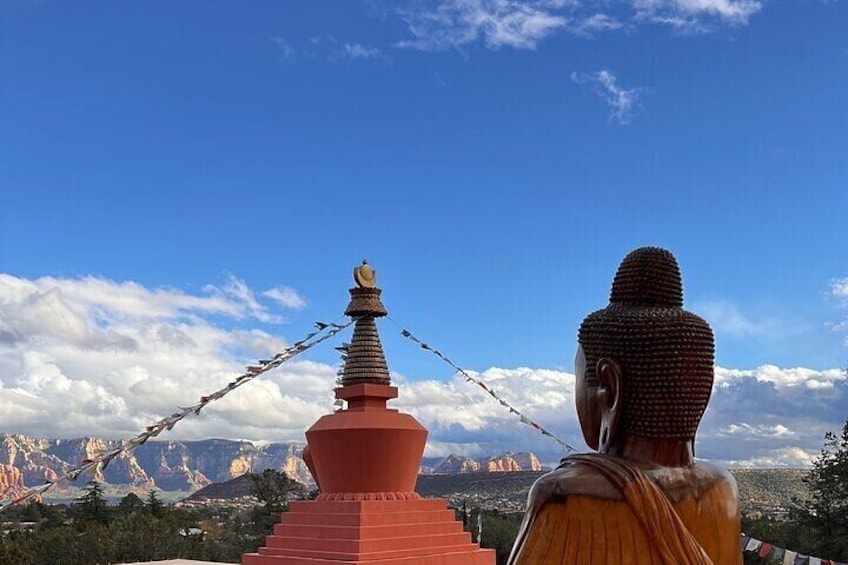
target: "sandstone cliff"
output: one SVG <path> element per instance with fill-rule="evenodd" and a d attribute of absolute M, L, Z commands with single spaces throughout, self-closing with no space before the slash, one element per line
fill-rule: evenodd
<path fill-rule="evenodd" d="M 452 454 L 445 458 L 441 462 L 435 463 L 430 459 L 427 466 L 422 466 L 421 474 L 457 474 L 479 472 L 497 473 L 502 472 L 531 471 L 542 471 L 542 465 L 534 454 L 526 452 L 518 453 L 509 452 L 497 456 L 476 459 Z"/>
<path fill-rule="evenodd" d="M 294 479 L 308 485 L 312 484 L 311 476 L 301 458 L 302 446 L 285 444 L 270 444 L 258 447 L 249 442 L 215 439 L 198 441 L 152 441 L 138 448 L 135 452 L 122 454 L 94 478 L 105 483 L 146 489 L 157 488 L 168 491 L 195 491 L 214 482 L 223 482 L 250 472 L 260 472 L 269 467 L 285 472 Z M 0 434 L 0 484 L 35 486 L 47 479 L 54 479 L 81 461 L 118 446 L 118 441 L 98 438 L 54 439 L 34 438 L 18 434 Z M 77 486 L 87 479 L 81 477 Z"/>

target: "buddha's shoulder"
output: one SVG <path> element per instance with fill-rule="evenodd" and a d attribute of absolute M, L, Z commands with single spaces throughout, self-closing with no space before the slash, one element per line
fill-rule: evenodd
<path fill-rule="evenodd" d="M 658 486 L 673 502 L 692 497 L 699 499 L 706 494 L 720 491 L 724 497 L 728 494 L 736 497 L 736 481 L 728 471 L 710 463 L 700 462 L 684 467 L 643 466 L 623 460 L 594 454 L 591 458 L 595 464 L 612 458 L 620 466 L 625 466 L 635 472 L 643 474 Z M 565 458 L 558 468 L 540 477 L 533 485 L 530 495 L 531 500 L 548 502 L 578 495 L 611 500 L 622 500 L 622 481 L 616 481 L 611 478 L 609 473 L 599 472 L 597 465 L 587 465 L 585 455 L 577 458 Z"/>
<path fill-rule="evenodd" d="M 674 502 L 693 497 L 698 500 L 707 495 L 718 493 L 723 497 L 731 496 L 735 498 L 737 494 L 735 478 L 725 469 L 707 462 L 698 462 L 692 465 L 684 467 L 657 467 L 644 470 L 646 475 Z"/>
<path fill-rule="evenodd" d="M 595 469 L 570 458 L 565 458 L 557 469 L 549 472 L 536 480 L 531 489 L 530 494 L 531 500 L 541 500 L 550 501 L 561 500 L 571 496 L 581 495 L 612 500 L 618 500 L 622 499 L 622 494 L 609 478 Z"/>

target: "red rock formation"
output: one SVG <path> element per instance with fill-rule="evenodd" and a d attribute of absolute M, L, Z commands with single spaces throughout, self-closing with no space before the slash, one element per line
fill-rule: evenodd
<path fill-rule="evenodd" d="M 520 452 L 511 454 L 513 459 L 520 467 L 524 471 L 542 471 L 543 469 L 542 465 L 536 455 L 530 452 Z"/>
<path fill-rule="evenodd" d="M 509 455 L 505 455 L 498 457 L 489 459 L 483 464 L 485 465 L 484 470 L 489 473 L 502 472 L 510 472 L 522 470 L 520 465 Z"/>
<path fill-rule="evenodd" d="M 481 471 L 482 467 L 478 461 L 467 457 L 452 454 L 448 456 L 439 464 L 433 470 L 434 474 L 457 474 Z"/>
<path fill-rule="evenodd" d="M 20 470 L 15 466 L 0 464 L 0 497 L 4 498 L 14 498 L 23 494 L 26 490 L 23 480 L 23 476 Z"/>

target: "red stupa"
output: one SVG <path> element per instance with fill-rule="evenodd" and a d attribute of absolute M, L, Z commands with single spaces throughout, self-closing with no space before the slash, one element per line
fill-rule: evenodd
<path fill-rule="evenodd" d="M 340 387 L 335 390 L 336 398 L 347 401 L 347 408 L 320 418 L 306 433 L 308 445 L 303 456 L 322 494 L 314 501 L 291 501 L 290 508 L 257 553 L 243 555 L 242 565 L 366 565 L 495 565 L 495 553 L 473 543 L 443 499 L 423 499 L 414 491 L 428 431 L 411 416 L 386 407 L 387 400 L 398 397 L 398 388 L 393 387 L 374 319 L 388 314 L 380 300 L 381 291 L 376 286 L 376 273 L 364 262 L 353 271 L 358 286 L 350 290 L 351 300 L 345 314 L 357 318 L 351 343 L 347 349 Z"/>

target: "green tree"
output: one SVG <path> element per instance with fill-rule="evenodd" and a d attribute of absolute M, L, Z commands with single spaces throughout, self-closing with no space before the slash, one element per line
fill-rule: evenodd
<path fill-rule="evenodd" d="M 137 510 L 144 508 L 145 503 L 139 496 L 132 492 L 130 492 L 119 501 L 118 508 L 121 514 L 130 514 Z"/>
<path fill-rule="evenodd" d="M 164 512 L 164 505 L 157 495 L 155 489 L 150 489 L 147 494 L 145 507 L 150 514 L 155 517 L 160 517 Z"/>
<path fill-rule="evenodd" d="M 22 521 L 29 522 L 40 522 L 44 517 L 42 510 L 43 505 L 39 502 L 31 499 L 28 504 L 24 507 L 24 511 L 22 517 Z"/>
<path fill-rule="evenodd" d="M 468 519 L 464 522 L 464 530 L 471 533 L 473 541 L 480 543 L 481 547 L 495 549 L 497 565 L 504 565 L 508 558 L 518 533 L 523 515 L 519 514 L 511 515 L 501 514 L 496 510 L 473 509 L 468 515 Z M 482 540 L 478 540 L 478 516 L 482 511 Z M 465 513 L 465 504 L 462 512 Z"/>
<path fill-rule="evenodd" d="M 824 448 L 804 480 L 811 493 L 811 499 L 806 504 L 797 506 L 793 516 L 798 525 L 807 535 L 799 540 L 802 550 L 816 556 L 839 560 L 848 559 L 848 421 L 845 422 L 841 435 L 829 431 L 825 436 Z"/>
<path fill-rule="evenodd" d="M 266 469 L 260 474 L 248 473 L 248 477 L 253 484 L 251 490 L 261 505 L 255 509 L 253 518 L 258 531 L 262 535 L 271 534 L 274 524 L 278 522 L 280 513 L 288 510 L 288 500 L 294 496 L 302 496 L 306 493 L 303 485 L 289 478 L 285 473 L 272 469 Z"/>
<path fill-rule="evenodd" d="M 98 481 L 91 480 L 82 488 L 83 494 L 75 500 L 73 507 L 73 516 L 75 520 L 81 527 L 88 523 L 94 522 L 106 525 L 109 521 L 109 509 L 105 498 L 103 489 Z"/>

